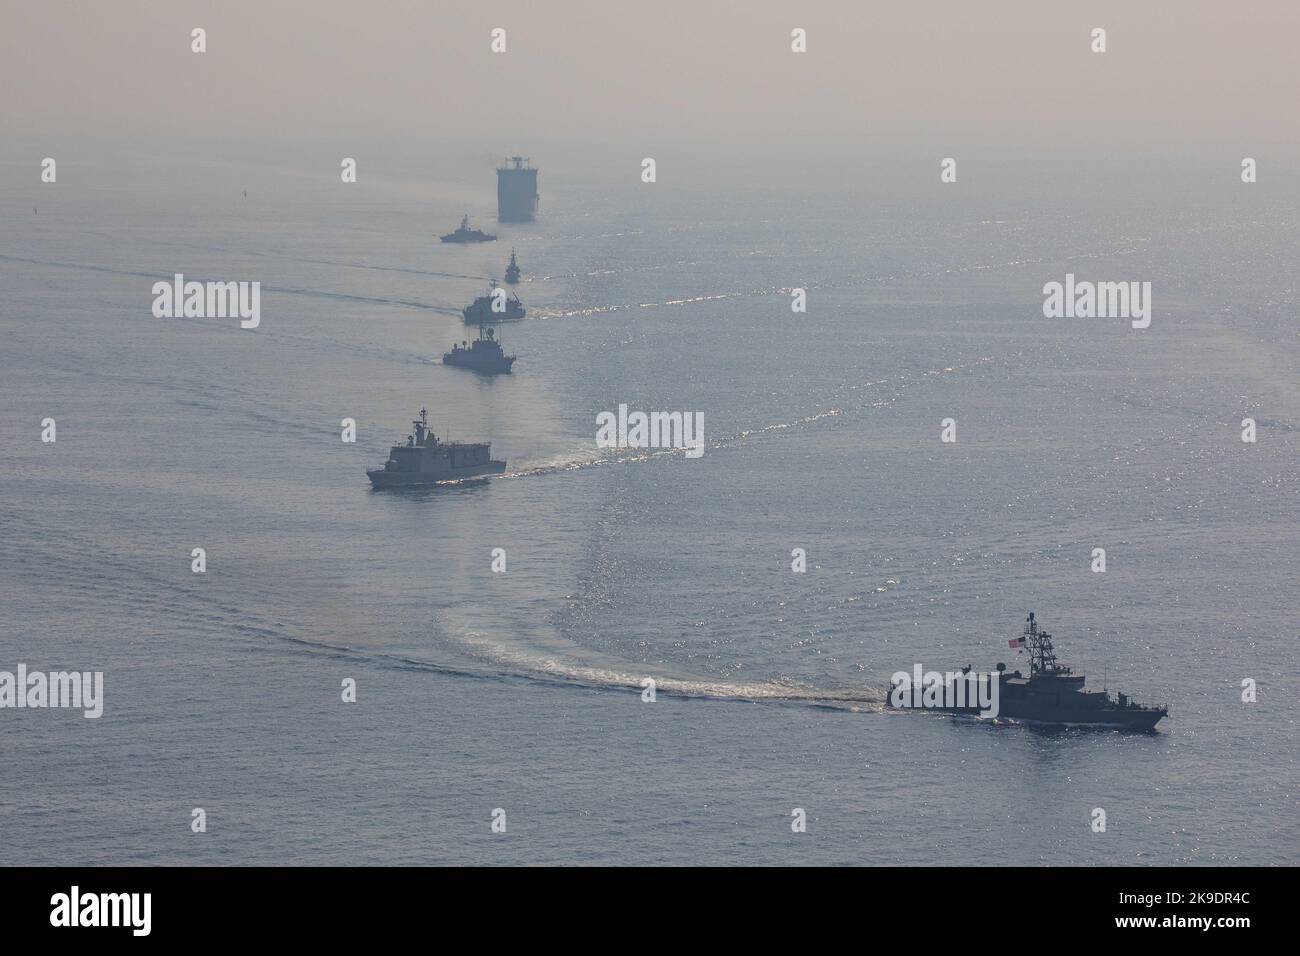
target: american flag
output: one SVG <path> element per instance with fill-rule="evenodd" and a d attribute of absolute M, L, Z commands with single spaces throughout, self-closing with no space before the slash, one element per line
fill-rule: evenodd
<path fill-rule="evenodd" d="M 1025 644 L 1025 640 L 1022 636 L 1022 638 L 1013 639 L 1009 640 L 1008 645 L 1011 648 L 1023 648 Z"/>

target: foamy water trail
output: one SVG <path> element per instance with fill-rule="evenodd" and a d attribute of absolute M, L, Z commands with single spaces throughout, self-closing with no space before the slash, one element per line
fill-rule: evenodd
<path fill-rule="evenodd" d="M 685 456 L 687 448 L 633 449 L 604 449 L 586 447 L 539 462 L 534 462 L 502 474 L 498 479 L 522 478 L 613 465 L 637 463 L 675 455 Z M 830 408 L 787 421 L 777 422 L 742 430 L 738 433 L 706 441 L 705 450 L 718 450 L 738 445 L 750 439 L 812 425 L 847 414 L 844 408 Z M 929 377 L 953 374 L 986 365 L 996 360 L 994 356 L 982 356 L 967 363 L 844 386 L 841 391 L 850 392 L 893 384 L 903 388 Z M 870 402 L 859 409 L 885 407 L 898 401 L 897 395 Z M 482 479 L 465 479 L 460 482 L 445 482 L 454 484 Z"/>
<path fill-rule="evenodd" d="M 525 646 L 444 620 L 453 639 L 465 653 L 497 670 L 590 688 L 640 693 L 645 689 L 647 679 L 653 679 L 656 693 L 707 699 L 802 703 L 864 711 L 882 710 L 885 697 L 883 688 L 820 688 L 774 680 L 742 681 L 669 673 L 662 666 L 635 668 L 597 652 L 580 649 L 561 639 L 552 638 L 552 645 L 564 645 L 545 649 Z M 573 660 L 572 653 L 582 653 L 584 660 Z"/>
<path fill-rule="evenodd" d="M 639 693 L 648 677 L 655 681 L 656 692 L 688 697 L 732 700 L 784 702 L 865 712 L 882 712 L 885 694 L 882 687 L 822 688 L 773 680 L 739 681 L 664 671 L 663 665 L 638 667 L 596 651 L 576 646 L 552 628 L 530 632 L 528 646 L 511 637 L 487 632 L 453 610 L 440 611 L 439 630 L 464 654 L 483 663 L 494 674 L 511 674 L 587 687 Z M 603 466 L 635 463 L 685 453 L 688 449 L 602 449 L 588 447 L 509 471 L 496 480 L 538 476 Z M 750 428 L 706 442 L 706 449 L 722 449 L 752 440 L 822 423 L 846 414 L 846 409 L 834 407 L 795 418 Z M 845 392 L 892 386 L 900 389 L 940 376 L 955 374 L 996 361 L 993 356 L 983 356 L 966 363 L 924 370 L 846 386 Z M 856 411 L 891 404 L 898 396 L 863 403 Z M 879 594 L 898 581 L 892 578 L 875 591 Z"/>
<path fill-rule="evenodd" d="M 1013 259 L 951 267 L 943 267 L 870 275 L 860 274 L 803 286 L 808 292 L 852 288 L 872 283 L 917 280 L 1041 264 L 1049 260 L 1044 257 L 1022 257 Z M 685 305 L 726 299 L 758 297 L 791 293 L 792 287 L 770 287 L 681 297 L 657 302 L 606 305 L 572 310 L 538 308 L 529 312 L 533 318 L 542 319 L 595 316 L 639 309 Z M 1064 256 L 1065 261 L 1090 260 L 1131 254 L 1138 250 L 1127 240 L 1102 251 L 1079 252 Z M 663 266 L 644 266 L 630 269 L 598 270 L 584 275 L 596 276 L 629 271 L 649 271 Z M 578 277 L 576 273 L 535 279 Z"/>
<path fill-rule="evenodd" d="M 730 292 L 676 298 L 658 302 L 647 302 L 565 310 L 540 308 L 532 310 L 529 314 L 535 319 L 546 319 L 593 316 L 632 310 L 692 304 L 702 302 L 776 294 L 787 290 L 772 288 L 773 289 Z"/>
<path fill-rule="evenodd" d="M 603 466 L 637 463 L 670 456 L 685 456 L 691 449 L 683 448 L 620 449 L 579 449 L 571 453 L 509 471 L 499 476 L 498 480 L 564 472 Z M 737 434 L 705 442 L 705 449 L 721 449 L 762 434 L 799 427 L 842 414 L 840 410 L 833 409 L 787 422 L 774 423 L 758 428 L 745 430 Z"/>
<path fill-rule="evenodd" d="M 654 272 L 712 265 L 721 262 L 732 262 L 739 258 L 776 258 L 775 254 L 756 250 L 737 256 L 731 256 L 708 259 L 697 258 L 613 268 L 595 269 L 583 272 L 573 272 L 534 276 L 525 278 L 525 282 L 534 281 L 538 282 L 565 279 L 588 278 L 601 277 L 624 274 Z"/>
<path fill-rule="evenodd" d="M 477 664 L 457 665 L 394 653 L 299 637 L 287 632 L 256 627 L 237 628 L 244 633 L 283 641 L 309 652 L 402 669 L 413 669 L 451 676 L 482 679 L 516 679 L 601 690 L 642 693 L 647 678 L 654 679 L 656 693 L 704 699 L 804 704 L 860 712 L 882 712 L 885 699 L 884 687 L 819 688 L 776 681 L 733 681 L 666 673 L 662 667 L 632 670 L 624 663 L 612 660 L 602 665 L 572 661 L 566 655 L 525 648 L 468 628 L 459 631 L 453 624 L 451 642 L 459 652 Z"/>

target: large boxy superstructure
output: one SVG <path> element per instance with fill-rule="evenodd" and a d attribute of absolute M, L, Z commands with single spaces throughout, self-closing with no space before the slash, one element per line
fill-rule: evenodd
<path fill-rule="evenodd" d="M 529 222 L 535 219 L 539 197 L 537 187 L 538 170 L 530 165 L 530 161 L 527 157 L 514 156 L 508 158 L 503 166 L 497 168 L 498 184 L 498 218 L 500 222 Z"/>

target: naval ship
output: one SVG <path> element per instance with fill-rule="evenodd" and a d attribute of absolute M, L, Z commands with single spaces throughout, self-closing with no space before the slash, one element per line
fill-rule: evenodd
<path fill-rule="evenodd" d="M 461 311 L 467 324 L 483 324 L 503 321 L 524 319 L 525 310 L 517 296 L 511 294 L 505 301 L 505 310 L 501 312 L 492 311 L 493 300 L 500 288 L 492 281 L 487 294 L 479 297 Z"/>
<path fill-rule="evenodd" d="M 445 243 L 469 243 L 495 241 L 496 236 L 469 227 L 467 214 L 454 232 L 440 236 L 441 241 Z"/>
<path fill-rule="evenodd" d="M 445 482 L 504 472 L 506 461 L 490 459 L 490 443 L 442 443 L 427 425 L 427 409 L 421 408 L 419 419 L 413 421 L 414 434 L 407 436 L 406 443 L 392 446 L 389 458 L 381 469 L 366 471 L 375 489 L 423 487 Z"/>
<path fill-rule="evenodd" d="M 1000 687 L 997 717 L 1027 723 L 1113 727 L 1152 732 L 1158 722 L 1168 714 L 1167 705 L 1150 706 L 1137 703 L 1121 692 L 1113 699 L 1106 690 L 1084 690 L 1085 676 L 1057 662 L 1050 634 L 1038 626 L 1034 613 L 1029 612 L 1022 637 L 1008 641 L 1010 647 L 1029 651 L 1031 671 L 1027 677 L 1017 670 L 1007 676 L 1005 663 L 997 663 Z M 981 714 L 978 706 L 939 706 L 924 709 L 973 716 Z M 891 682 L 886 706 L 893 706 L 892 693 L 896 685 Z M 962 674 L 967 674 L 971 668 L 965 667 Z"/>
<path fill-rule="evenodd" d="M 516 357 L 512 355 L 507 356 L 492 327 L 480 326 L 479 337 L 471 343 L 462 342 L 443 356 L 443 364 L 470 369 L 482 374 L 510 373 Z"/>
<path fill-rule="evenodd" d="M 515 251 L 512 249 L 510 261 L 505 273 L 505 282 L 508 284 L 518 284 L 520 278 L 521 272 L 517 264 Z"/>

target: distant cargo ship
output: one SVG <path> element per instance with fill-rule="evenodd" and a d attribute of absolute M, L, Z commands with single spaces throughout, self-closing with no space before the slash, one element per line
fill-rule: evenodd
<path fill-rule="evenodd" d="M 375 489 L 409 488 L 435 485 L 439 483 L 505 472 L 505 460 L 491 460 L 489 443 L 442 443 L 427 426 L 427 409 L 421 408 L 419 419 L 413 421 L 414 435 L 408 435 L 406 443 L 392 446 L 389 458 L 382 468 L 366 471 Z"/>
<path fill-rule="evenodd" d="M 454 232 L 440 236 L 441 241 L 445 243 L 470 243 L 495 241 L 497 237 L 479 230 L 470 228 L 467 214 Z"/>
<path fill-rule="evenodd" d="M 997 664 L 1000 700 L 997 717 L 1029 723 L 1108 726 L 1150 732 L 1168 713 L 1167 707 L 1140 705 L 1121 693 L 1114 699 L 1105 691 L 1084 690 L 1085 676 L 1057 663 L 1050 634 L 1039 628 L 1034 614 L 1030 611 L 1022 637 L 1009 641 L 1010 647 L 1030 651 L 1030 674 L 1026 677 L 1018 670 L 1006 676 L 1004 663 Z M 981 709 L 968 700 L 968 706 L 928 706 L 923 709 L 979 717 Z M 900 684 L 890 683 L 886 706 L 894 706 L 894 691 Z"/>
<path fill-rule="evenodd" d="M 513 156 L 508 158 L 502 167 L 497 168 L 498 188 L 498 218 L 500 222 L 530 222 L 535 219 L 539 198 L 537 186 L 538 170 L 531 166 L 528 157 Z"/>
<path fill-rule="evenodd" d="M 512 355 L 505 355 L 502 345 L 497 339 L 493 328 L 480 325 L 479 338 L 472 342 L 453 346 L 451 351 L 443 355 L 443 364 L 469 369 L 482 374 L 509 374 L 516 357 Z"/>

